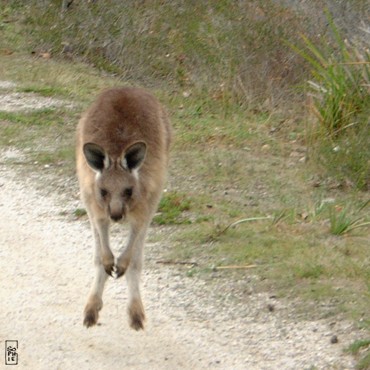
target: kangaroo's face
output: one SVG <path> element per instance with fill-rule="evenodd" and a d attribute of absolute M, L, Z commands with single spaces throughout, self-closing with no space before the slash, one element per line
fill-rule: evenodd
<path fill-rule="evenodd" d="M 103 148 L 93 143 L 86 143 L 83 148 L 84 155 L 89 166 L 96 172 L 95 191 L 95 196 L 99 205 L 113 221 L 118 221 L 124 218 L 133 207 L 140 196 L 138 170 L 144 161 L 146 154 L 146 144 L 143 142 L 136 142 L 125 149 L 119 158 L 113 159 L 109 157 Z"/>

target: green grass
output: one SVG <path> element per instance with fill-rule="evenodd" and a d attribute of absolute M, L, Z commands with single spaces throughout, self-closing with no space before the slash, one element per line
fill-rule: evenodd
<path fill-rule="evenodd" d="M 330 222 L 330 230 L 332 234 L 337 235 L 341 235 L 352 231 L 358 228 L 363 227 L 370 227 L 370 221 L 364 221 L 364 218 L 359 218 L 349 214 L 348 209 L 336 209 L 335 207 L 331 207 L 329 216 Z"/>
<path fill-rule="evenodd" d="M 294 49 L 309 62 L 312 68 L 312 74 L 313 80 L 308 82 L 311 89 L 313 100 L 312 108 L 318 119 L 319 123 L 328 136 L 335 137 L 350 127 L 362 126 L 362 121 L 367 115 L 370 99 L 368 88 L 370 80 L 370 56 L 366 50 L 366 45 L 352 43 L 345 39 L 340 33 L 329 13 L 327 13 L 328 20 L 334 40 L 334 48 L 330 45 L 322 46 L 324 45 L 317 46 L 310 40 L 306 36 L 302 35 L 305 47 L 304 51 L 294 47 Z"/>
<path fill-rule="evenodd" d="M 327 15 L 333 37 L 333 42 L 318 45 L 302 34 L 304 48 L 292 47 L 311 65 L 311 78 L 308 82 L 311 102 L 310 107 L 311 114 L 314 118 L 313 125 L 308 126 L 307 134 L 311 155 L 330 175 L 334 176 L 343 183 L 351 183 L 360 189 L 367 190 L 370 183 L 370 127 L 368 121 L 370 110 L 370 56 L 367 43 L 353 42 L 344 39 L 328 13 Z"/>
<path fill-rule="evenodd" d="M 80 105 L 75 107 L 75 111 L 81 112 L 82 107 L 91 101 L 98 91 L 113 85 L 121 84 L 119 80 L 116 80 L 109 76 L 105 76 L 83 63 L 76 61 L 73 64 L 66 61 L 50 59 L 46 60 L 33 58 L 26 54 L 20 52 L 13 55 L 2 55 L 0 52 L 0 73 L 2 79 L 12 81 L 18 84 L 16 90 L 36 93 L 40 95 L 58 97 L 63 100 L 70 99 L 73 103 L 77 103 Z"/>
<path fill-rule="evenodd" d="M 299 298 L 301 303 L 296 306 L 297 311 L 306 312 L 305 307 L 312 302 L 337 302 L 331 309 L 331 313 L 325 312 L 320 314 L 320 310 L 312 310 L 310 316 L 345 314 L 352 320 L 361 321 L 368 319 L 369 289 L 368 281 L 370 281 L 367 233 L 363 233 L 352 239 L 332 238 L 325 223 L 298 223 L 290 225 L 282 222 L 275 226 L 269 221 L 261 221 L 242 224 L 219 235 L 220 227 L 212 222 L 191 225 L 171 233 L 172 247 L 168 255 L 170 260 L 191 261 L 197 263 L 197 267 L 192 269 L 191 275 L 208 276 L 215 266 L 254 266 L 250 271 L 240 272 L 240 278 L 251 274 L 259 276 L 258 290 L 275 291 L 280 297 Z"/>
<path fill-rule="evenodd" d="M 325 136 L 313 140 L 311 136 L 309 140 L 309 153 L 316 165 L 316 171 L 325 177 L 335 179 L 339 187 L 356 187 L 364 191 L 368 189 L 370 182 L 370 166 L 369 162 L 370 154 L 370 135 L 369 126 L 365 124 L 357 133 L 351 130 L 347 130 L 346 134 L 340 136 L 333 140 Z"/>
<path fill-rule="evenodd" d="M 61 123 L 61 112 L 53 108 L 47 108 L 29 112 L 0 112 L 0 120 L 22 125 L 26 127 L 29 126 L 49 126 L 54 123 Z"/>
<path fill-rule="evenodd" d="M 17 91 L 25 93 L 34 93 L 43 96 L 47 97 L 60 96 L 58 97 L 64 96 L 68 96 L 68 91 L 62 88 L 57 88 L 54 86 L 39 86 L 29 85 L 31 86 L 22 87 L 18 88 Z"/>
<path fill-rule="evenodd" d="M 191 220 L 185 216 L 183 218 L 183 212 L 190 210 L 191 206 L 191 201 L 185 194 L 181 194 L 176 192 L 169 193 L 165 193 L 160 202 L 158 209 L 158 214 L 154 217 L 153 222 L 158 225 L 184 224 L 191 223 Z"/>
<path fill-rule="evenodd" d="M 75 217 L 79 218 L 83 217 L 87 215 L 87 211 L 83 208 L 77 208 L 73 213 Z"/>
<path fill-rule="evenodd" d="M 73 142 L 74 130 L 77 120 L 74 111 L 70 112 L 63 109 L 58 109 L 49 108 L 28 112 L 0 112 L 0 145 L 3 147 L 17 147 L 28 153 L 26 163 L 36 162 L 42 164 L 55 164 L 63 162 L 69 164 L 69 168 L 73 167 L 74 153 L 74 147 Z"/>
<path fill-rule="evenodd" d="M 359 361 L 356 367 L 357 369 L 361 370 L 365 370 L 370 368 L 370 339 L 365 339 L 363 340 L 358 340 L 351 344 L 347 350 L 349 352 L 359 357 Z"/>

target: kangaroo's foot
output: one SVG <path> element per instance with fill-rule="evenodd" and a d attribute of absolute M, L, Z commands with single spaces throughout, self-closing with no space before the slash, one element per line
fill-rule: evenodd
<path fill-rule="evenodd" d="M 98 320 L 99 312 L 102 308 L 103 304 L 102 299 L 94 295 L 94 296 L 89 297 L 89 298 L 84 310 L 84 319 L 83 324 L 88 328 L 92 326 L 97 325 L 96 324 Z"/>
<path fill-rule="evenodd" d="M 128 311 L 130 320 L 130 326 L 135 330 L 143 330 L 144 328 L 145 315 L 143 305 L 140 299 L 134 299 L 129 305 Z"/>

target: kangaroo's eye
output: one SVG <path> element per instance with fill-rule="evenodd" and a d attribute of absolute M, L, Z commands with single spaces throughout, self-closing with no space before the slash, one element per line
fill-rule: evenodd
<path fill-rule="evenodd" d="M 130 188 L 126 188 L 123 193 L 123 196 L 126 198 L 131 198 L 131 197 L 133 193 L 133 189 L 131 186 Z"/>
<path fill-rule="evenodd" d="M 104 189 L 100 189 L 100 193 L 103 198 L 107 196 L 108 195 L 108 191 Z"/>

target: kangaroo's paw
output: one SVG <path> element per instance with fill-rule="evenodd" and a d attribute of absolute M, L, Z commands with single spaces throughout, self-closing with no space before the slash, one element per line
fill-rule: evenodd
<path fill-rule="evenodd" d="M 105 272 L 112 277 L 114 277 L 115 270 L 115 266 L 113 261 L 112 263 L 107 264 L 103 264 Z"/>
<path fill-rule="evenodd" d="M 83 324 L 88 328 L 97 324 L 98 319 L 99 315 L 99 311 L 101 310 L 103 303 L 101 299 L 95 296 L 90 298 L 89 298 L 88 302 L 85 307 L 84 312 L 84 317 Z"/>
<path fill-rule="evenodd" d="M 102 259 L 102 263 L 104 267 L 105 272 L 109 275 L 113 277 L 114 277 L 115 264 L 114 263 L 114 258 L 113 254 L 110 254 Z"/>
<path fill-rule="evenodd" d="M 124 275 L 127 269 L 129 264 L 129 260 L 127 258 L 123 257 L 120 258 L 119 257 L 115 266 L 115 277 L 118 278 L 119 278 Z"/>
<path fill-rule="evenodd" d="M 121 278 L 119 277 L 123 276 L 126 271 L 127 270 L 123 267 L 121 266 L 117 266 L 117 264 L 114 269 L 114 274 L 116 279 Z"/>
<path fill-rule="evenodd" d="M 130 324 L 131 328 L 132 328 L 137 331 L 139 330 L 143 330 L 144 328 L 145 315 L 143 306 L 141 300 L 137 299 L 133 300 L 129 306 L 128 313 L 129 311 Z"/>

